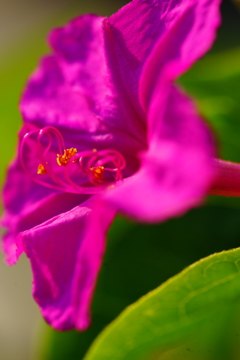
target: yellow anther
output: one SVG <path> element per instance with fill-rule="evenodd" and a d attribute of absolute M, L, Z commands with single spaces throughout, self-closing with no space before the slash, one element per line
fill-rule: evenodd
<path fill-rule="evenodd" d="M 113 185 L 109 185 L 107 188 L 107 190 L 111 190 L 111 189 L 115 188 L 115 185 L 111 184 Z"/>
<path fill-rule="evenodd" d="M 97 167 L 93 167 L 89 169 L 93 172 L 94 177 L 98 180 L 103 180 L 104 174 L 104 168 L 103 166 L 99 166 Z"/>
<path fill-rule="evenodd" d="M 92 150 L 95 154 L 97 151 L 97 149 L 95 148 Z"/>
<path fill-rule="evenodd" d="M 56 160 L 59 166 L 66 166 L 71 158 L 77 153 L 77 149 L 75 148 L 69 148 L 71 149 L 66 149 L 65 148 L 64 153 L 63 155 L 57 154 L 57 158 Z"/>
<path fill-rule="evenodd" d="M 37 174 L 40 175 L 47 174 L 47 172 L 43 164 L 39 164 L 38 167 Z"/>

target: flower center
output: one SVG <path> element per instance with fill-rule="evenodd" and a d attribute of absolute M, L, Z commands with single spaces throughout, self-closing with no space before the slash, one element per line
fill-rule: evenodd
<path fill-rule="evenodd" d="M 121 153 L 113 149 L 98 150 L 96 149 L 79 152 L 73 147 L 68 149 L 65 147 L 63 138 L 61 134 L 55 127 L 47 126 L 40 130 L 36 129 L 32 130 L 25 134 L 20 145 L 20 160 L 23 168 L 30 178 L 39 184 L 55 190 L 81 194 L 93 194 L 98 193 L 107 188 L 113 187 L 116 182 L 123 179 L 122 172 L 126 165 L 125 160 Z M 36 149 L 36 154 L 32 153 L 34 148 Z M 38 164 L 34 165 L 32 164 L 38 160 Z M 53 150 L 54 148 L 58 148 L 58 152 Z"/>

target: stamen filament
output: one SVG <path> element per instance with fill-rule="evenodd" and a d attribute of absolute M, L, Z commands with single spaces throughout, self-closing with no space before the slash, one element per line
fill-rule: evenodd
<path fill-rule="evenodd" d="M 48 126 L 42 129 L 34 129 L 25 134 L 20 145 L 20 161 L 24 170 L 30 178 L 40 185 L 50 188 L 54 190 L 82 194 L 96 194 L 101 192 L 118 181 L 122 179 L 122 171 L 126 165 L 125 159 L 118 151 L 111 149 L 100 150 L 94 149 L 81 152 L 77 152 L 76 148 L 66 149 L 62 135 L 57 129 L 51 126 Z M 32 136 L 36 144 L 37 156 L 40 162 L 36 172 L 36 176 L 28 169 L 25 154 L 25 146 Z M 77 166 L 81 172 L 81 180 L 84 173 L 93 186 L 85 186 L 86 182 L 81 181 L 81 186 L 71 179 L 69 171 L 71 166 Z M 56 161 L 55 166 L 50 159 L 53 158 L 53 150 L 57 144 L 58 154 L 56 151 Z M 59 171 L 53 170 L 59 165 L 63 168 L 62 177 L 59 176 Z M 38 176 L 46 174 L 45 181 L 39 180 Z M 52 154 L 49 159 L 50 150 Z M 56 141 L 53 141 L 53 135 Z M 107 176 L 108 172 L 111 176 Z"/>

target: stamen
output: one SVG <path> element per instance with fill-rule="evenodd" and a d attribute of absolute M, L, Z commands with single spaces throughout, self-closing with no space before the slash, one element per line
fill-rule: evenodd
<path fill-rule="evenodd" d="M 125 168 L 126 164 L 124 157 L 116 150 L 102 150 L 98 151 L 95 149 L 93 149 L 92 152 L 87 152 L 82 155 L 79 160 L 79 163 L 82 170 L 88 176 L 90 181 L 95 185 L 110 185 L 122 179 L 122 170 Z"/>
<path fill-rule="evenodd" d="M 39 164 L 38 167 L 37 173 L 38 175 L 42 175 L 47 174 L 47 172 L 43 164 Z"/>
<path fill-rule="evenodd" d="M 54 190 L 80 194 L 96 194 L 101 192 L 105 189 L 114 187 L 115 183 L 123 179 L 122 172 L 126 165 L 124 157 L 116 150 L 111 149 L 101 150 L 94 149 L 80 152 L 75 148 L 66 149 L 62 135 L 55 127 L 47 126 L 40 130 L 36 128 L 25 134 L 20 145 L 20 160 L 24 170 L 30 178 L 39 184 L 45 186 Z M 45 174 L 44 181 L 42 181 L 37 177 L 36 172 L 32 171 L 35 158 L 39 164 L 37 168 L 37 174 L 41 175 Z M 32 154 L 29 150 L 25 148 L 27 144 L 34 151 L 34 144 L 36 144 L 36 153 Z M 64 170 L 60 170 L 57 165 L 64 168 Z M 56 156 L 54 161 L 54 151 Z M 77 175 L 79 170 L 79 178 Z M 85 181 L 83 177 L 87 177 Z M 91 185 L 87 185 L 90 181 Z M 72 177 L 74 174 L 74 180 Z"/>
<path fill-rule="evenodd" d="M 91 166 L 90 171 L 92 171 L 93 175 L 96 179 L 97 180 L 103 180 L 104 172 L 104 167 L 102 166 L 98 166 L 100 167 L 92 167 Z"/>
<path fill-rule="evenodd" d="M 69 162 L 69 161 L 72 157 L 76 155 L 77 151 L 77 149 L 75 148 L 72 148 L 68 149 L 64 149 L 64 153 L 63 155 L 57 154 L 57 158 L 56 160 L 59 166 L 66 166 Z"/>

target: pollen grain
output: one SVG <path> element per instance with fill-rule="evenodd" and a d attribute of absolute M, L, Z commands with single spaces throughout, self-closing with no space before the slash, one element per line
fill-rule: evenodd
<path fill-rule="evenodd" d="M 37 173 L 38 175 L 42 175 L 47 174 L 47 172 L 43 164 L 39 164 L 38 166 Z"/>
<path fill-rule="evenodd" d="M 90 169 L 92 172 L 95 179 L 99 180 L 103 180 L 104 174 L 104 168 L 103 166 L 100 166 L 96 167 L 91 167 Z"/>

